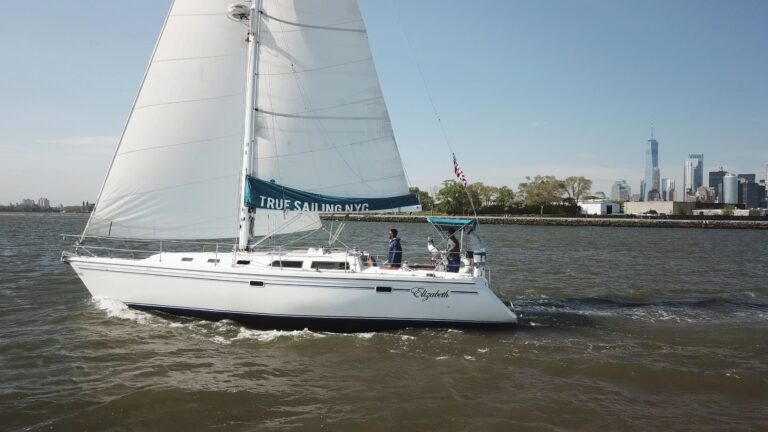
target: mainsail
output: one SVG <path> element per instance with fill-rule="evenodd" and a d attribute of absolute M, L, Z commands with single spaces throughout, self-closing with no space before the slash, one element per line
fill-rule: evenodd
<path fill-rule="evenodd" d="M 240 191 L 241 148 L 244 137 L 243 102 L 246 98 L 247 64 L 247 27 L 227 18 L 227 9 L 233 0 L 174 0 L 138 96 L 84 235 L 155 239 L 230 238 L 237 234 Z M 409 191 L 356 0 L 262 0 L 257 83 L 256 144 L 252 152 L 252 174 L 259 179 L 308 192 L 330 196 L 380 198 L 402 196 Z M 316 214 L 298 215 L 285 212 L 257 209 L 252 235 L 313 229 L 320 225 Z"/>

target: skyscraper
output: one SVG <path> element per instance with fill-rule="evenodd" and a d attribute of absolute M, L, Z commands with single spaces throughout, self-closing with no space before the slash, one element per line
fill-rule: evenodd
<path fill-rule="evenodd" d="M 738 186 L 739 184 L 737 175 L 728 173 L 730 174 L 725 174 L 722 180 L 722 197 L 721 202 L 728 204 L 738 204 Z"/>
<path fill-rule="evenodd" d="M 691 196 L 694 195 L 696 189 L 694 186 L 694 161 L 689 159 L 685 161 L 684 167 L 683 184 L 683 201 L 691 201 Z"/>
<path fill-rule="evenodd" d="M 726 173 L 723 169 L 724 168 L 720 166 L 719 171 L 715 171 L 709 172 L 709 187 L 714 190 L 714 197 L 716 201 L 722 203 L 723 185 L 723 178 Z"/>
<path fill-rule="evenodd" d="M 658 143 L 653 137 L 653 129 L 651 132 L 651 139 L 648 140 L 645 154 L 646 154 L 644 182 L 643 201 L 655 201 L 661 198 L 660 174 L 658 160 Z"/>
<path fill-rule="evenodd" d="M 631 200 L 631 189 L 629 185 L 626 181 L 622 179 L 615 182 L 612 188 L 612 194 L 611 196 L 614 201 L 623 201 L 623 202 Z"/>
<path fill-rule="evenodd" d="M 674 179 L 665 178 L 661 180 L 662 189 L 661 194 L 661 199 L 665 201 L 674 201 L 675 195 L 675 184 Z"/>
<path fill-rule="evenodd" d="M 684 170 L 682 196 L 682 201 L 693 201 L 696 193 L 699 187 L 703 186 L 703 154 L 689 154 L 689 159 L 685 160 Z"/>
<path fill-rule="evenodd" d="M 689 154 L 689 157 L 694 163 L 693 190 L 695 190 L 702 186 L 703 186 L 703 154 Z"/>

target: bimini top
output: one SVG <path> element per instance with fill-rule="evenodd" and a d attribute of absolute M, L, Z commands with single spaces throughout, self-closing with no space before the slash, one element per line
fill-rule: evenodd
<path fill-rule="evenodd" d="M 465 226 L 471 226 L 473 229 L 476 228 L 477 223 L 475 220 L 463 219 L 445 218 L 427 217 L 426 220 L 437 227 L 442 229 L 446 229 L 450 227 L 458 228 L 462 228 Z"/>

